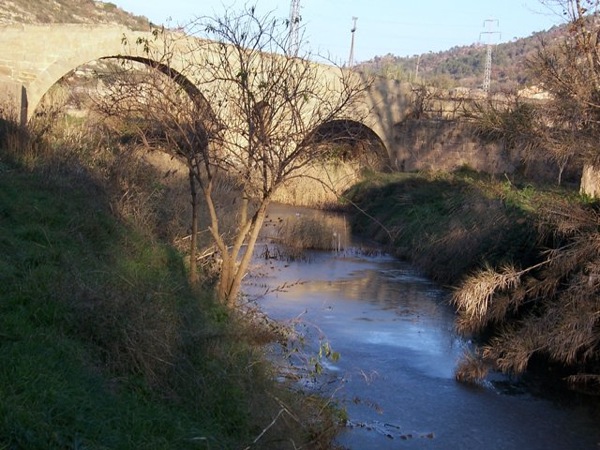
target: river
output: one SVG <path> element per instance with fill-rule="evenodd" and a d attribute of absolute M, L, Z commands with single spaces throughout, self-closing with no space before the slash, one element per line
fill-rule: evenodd
<path fill-rule="evenodd" d="M 314 353 L 324 341 L 342 356 L 337 361 L 322 359 L 323 371 L 314 384 L 305 379 L 305 389 L 317 389 L 323 396 L 330 396 L 348 412 L 348 425 L 339 436 L 338 443 L 351 450 L 411 448 L 418 449 L 530 449 L 551 450 L 600 449 L 600 427 L 584 405 L 564 405 L 532 393 L 517 380 L 493 373 L 482 386 L 468 386 L 454 381 L 454 368 L 460 356 L 471 344 L 454 333 L 454 313 L 447 302 L 449 293 L 421 275 L 408 264 L 384 255 L 354 250 L 346 234 L 347 226 L 342 223 L 335 236 L 344 236 L 343 251 L 309 252 L 305 258 L 294 260 L 261 258 L 266 247 L 274 245 L 266 240 L 257 246 L 252 275 L 246 282 L 245 290 L 264 313 L 277 320 L 297 324 L 313 344 Z M 325 213 L 275 206 L 270 211 L 270 222 L 291 216 L 320 215 Z M 268 294 L 257 296 L 267 287 L 273 289 Z"/>

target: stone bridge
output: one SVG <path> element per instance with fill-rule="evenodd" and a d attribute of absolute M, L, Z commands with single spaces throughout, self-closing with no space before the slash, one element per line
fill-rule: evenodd
<path fill-rule="evenodd" d="M 140 46 L 122 44 L 125 35 L 129 42 L 135 42 L 138 37 L 145 38 L 152 37 L 149 32 L 135 32 L 123 27 L 104 25 L 54 24 L 52 25 L 12 25 L 0 27 L 0 95 L 11 102 L 20 114 L 21 123 L 25 124 L 31 117 L 45 93 L 60 79 L 78 67 L 95 60 L 106 58 L 140 59 L 148 58 L 148 54 L 141 54 Z M 392 162 L 396 159 L 394 127 L 406 117 L 410 101 L 410 87 L 394 80 L 377 79 L 366 93 L 362 102 L 364 109 L 356 120 L 374 134 L 386 149 Z M 331 66 L 319 65 L 325 79 L 336 69 Z M 186 63 L 184 55 L 179 62 L 183 67 Z"/>

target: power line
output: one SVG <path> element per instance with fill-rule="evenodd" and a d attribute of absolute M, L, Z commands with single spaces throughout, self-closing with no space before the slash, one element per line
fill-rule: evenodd
<path fill-rule="evenodd" d="M 290 55 L 297 56 L 299 49 L 299 30 L 301 18 L 300 13 L 300 0 L 291 0 L 290 13 L 290 17 L 289 21 L 290 25 L 289 44 L 288 51 Z"/>
<path fill-rule="evenodd" d="M 356 17 L 352 18 L 353 22 L 353 26 L 351 30 L 351 44 L 348 65 L 350 69 L 354 64 L 354 50 L 355 36 L 355 32 L 357 28 L 356 23 L 358 18 Z"/>
<path fill-rule="evenodd" d="M 486 19 L 483 24 L 484 29 L 489 31 L 481 31 L 479 39 L 481 43 L 483 35 L 487 38 L 487 44 L 486 59 L 484 71 L 484 79 L 482 87 L 485 92 L 489 92 L 491 81 L 492 55 L 492 50 L 494 43 L 494 37 L 498 37 L 498 41 L 500 39 L 501 35 L 500 31 L 495 30 L 494 27 L 499 27 L 499 21 L 496 19 Z"/>

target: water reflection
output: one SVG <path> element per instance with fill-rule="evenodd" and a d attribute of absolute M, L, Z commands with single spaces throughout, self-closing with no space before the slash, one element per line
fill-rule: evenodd
<path fill-rule="evenodd" d="M 454 313 L 447 303 L 447 293 L 425 278 L 408 265 L 384 256 L 362 256 L 354 251 L 314 253 L 305 261 L 280 261 L 255 259 L 255 275 L 247 280 L 246 293 L 258 294 L 257 286 L 289 284 L 285 292 L 272 292 L 259 299 L 258 305 L 273 318 L 284 320 L 302 318 L 298 323 L 309 324 L 306 330 L 325 334 L 334 349 L 341 353 L 341 360 L 327 364 L 320 388 L 323 395 L 332 395 L 346 408 L 350 418 L 349 427 L 340 437 L 340 443 L 352 449 L 392 449 L 405 447 L 435 449 L 599 449 L 600 435 L 597 425 L 581 411 L 563 409 L 523 392 L 518 395 L 504 395 L 490 385 L 486 388 L 469 388 L 455 382 L 453 372 L 457 360 L 467 344 L 454 333 Z"/>

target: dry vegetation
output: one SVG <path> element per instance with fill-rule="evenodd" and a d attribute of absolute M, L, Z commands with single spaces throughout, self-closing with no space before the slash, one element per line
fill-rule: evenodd
<path fill-rule="evenodd" d="M 288 217 L 275 224 L 276 228 L 276 232 L 272 239 L 284 249 L 284 255 L 279 255 L 284 258 L 291 259 L 300 259 L 304 258 L 307 250 L 344 251 L 348 246 L 350 229 L 347 229 L 345 220 L 339 217 L 333 216 L 329 218 L 316 218 L 309 215 L 299 214 L 300 215 Z"/>
<path fill-rule="evenodd" d="M 523 374 L 535 361 L 544 360 L 549 365 L 558 365 L 564 377 L 579 388 L 597 393 L 600 389 L 600 350 L 599 231 L 598 194 L 598 150 L 600 106 L 600 54 L 598 50 L 600 37 L 599 2 L 595 0 L 563 0 L 544 3 L 561 9 L 570 22 L 564 39 L 552 43 L 544 42 L 528 63 L 534 78 L 548 90 L 550 99 L 540 105 L 523 103 L 517 99 L 500 109 L 491 104 L 475 112 L 473 119 L 487 138 L 500 139 L 508 146 L 523 148 L 528 155 L 541 154 L 559 164 L 558 182 L 567 163 L 575 163 L 584 175 L 581 180 L 580 191 L 583 196 L 533 197 L 529 203 L 523 205 L 537 225 L 539 254 L 533 261 L 516 260 L 480 268 L 460 284 L 452 299 L 459 312 L 458 327 L 463 333 L 488 336 L 476 355 L 468 357 L 460 370 L 462 379 L 470 369 L 480 377 L 482 365 L 512 373 Z"/>
<path fill-rule="evenodd" d="M 150 26 L 147 18 L 127 13 L 113 3 L 93 0 L 4 0 L 0 5 L 0 25 L 7 24 L 40 24 L 63 23 L 106 24 L 124 25 L 135 30 L 147 30 Z"/>
<path fill-rule="evenodd" d="M 273 201 L 286 204 L 324 209 L 337 206 L 340 196 L 361 178 L 361 166 L 354 161 L 343 162 L 339 161 L 317 162 L 317 163 L 306 168 L 303 172 L 302 177 L 287 181 L 273 196 Z"/>
<path fill-rule="evenodd" d="M 545 373 L 556 385 L 568 381 L 570 386 L 586 392 L 598 392 L 600 385 L 600 311 L 598 234 L 600 215 L 597 204 L 566 190 L 520 185 L 507 181 L 499 181 L 487 176 L 464 171 L 452 175 L 402 174 L 373 177 L 357 186 L 347 195 L 370 216 L 376 217 L 386 230 L 359 212 L 354 219 L 355 228 L 392 245 L 399 255 L 412 261 L 433 278 L 446 285 L 454 287 L 452 301 L 458 312 L 456 324 L 459 331 L 480 344 L 479 351 L 466 355 L 456 370 L 457 379 L 477 383 L 493 369 L 519 375 L 535 366 L 538 373 Z"/>
<path fill-rule="evenodd" d="M 596 205 L 575 204 L 565 201 L 558 201 L 552 204 L 540 205 L 541 225 L 545 231 L 540 236 L 541 242 L 552 242 L 552 247 L 540 256 L 540 262 L 522 269 L 510 264 L 499 269 L 488 268 L 480 271 L 467 279 L 454 294 L 453 301 L 459 311 L 458 329 L 465 334 L 477 334 L 492 327 L 498 331 L 491 340 L 480 349 L 478 357 L 472 357 L 467 365 L 481 374 L 482 363 L 509 373 L 523 373 L 534 356 L 546 355 L 551 361 L 567 367 L 568 380 L 580 388 L 597 391 L 600 386 L 600 335 L 598 325 L 600 318 L 600 237 L 598 233 L 600 218 Z"/>

